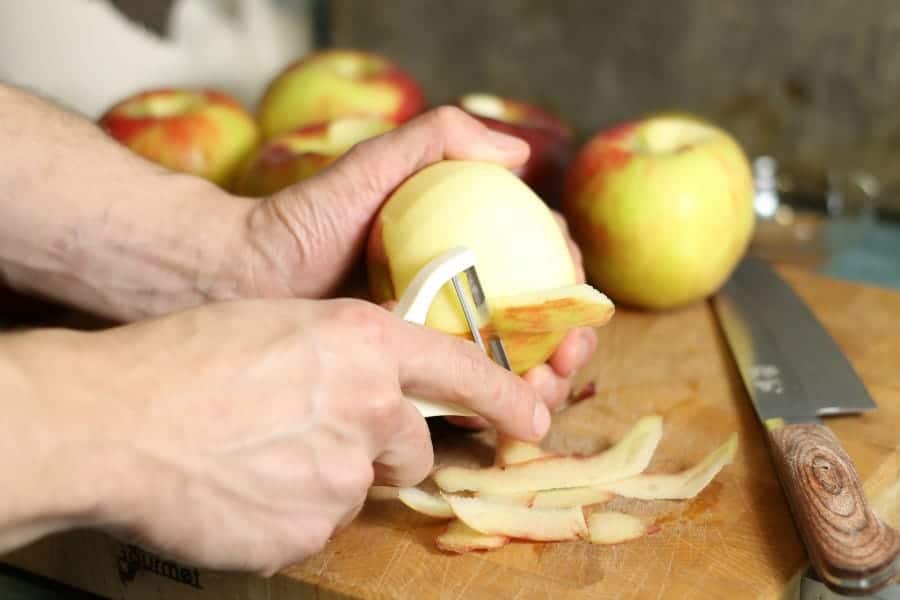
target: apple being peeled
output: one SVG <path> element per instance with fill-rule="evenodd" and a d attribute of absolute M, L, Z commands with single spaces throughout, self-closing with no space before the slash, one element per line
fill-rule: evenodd
<path fill-rule="evenodd" d="M 363 117 L 345 117 L 300 128 L 291 132 L 274 137 L 254 152 L 245 164 L 235 182 L 233 189 L 236 193 L 249 196 L 261 196 L 270 194 L 317 173 L 358 143 L 393 129 L 395 124 L 379 118 Z"/>
<path fill-rule="evenodd" d="M 644 308 L 663 309 L 689 303 L 708 296 L 723 284 L 746 249 L 754 227 L 753 186 L 749 163 L 739 144 L 727 133 L 703 120 L 683 115 L 657 115 L 600 132 L 585 145 L 569 169 L 563 210 L 569 221 L 573 237 L 582 250 L 588 279 L 618 302 Z"/>
<path fill-rule="evenodd" d="M 435 257 L 455 247 L 466 246 L 476 254 L 476 267 L 492 310 L 492 324 L 505 343 L 513 369 L 519 373 L 546 360 L 570 327 L 605 324 L 613 313 L 612 303 L 602 294 L 586 285 L 577 285 L 574 265 L 565 239 L 549 208 L 514 174 L 500 165 L 471 161 L 444 161 L 423 169 L 402 184 L 385 203 L 376 218 L 368 242 L 367 259 L 371 297 L 379 303 L 399 298 L 419 270 Z M 470 331 L 452 288 L 448 285 L 433 301 L 425 325 L 452 334 L 468 337 Z"/>
<path fill-rule="evenodd" d="M 121 101 L 108 110 L 99 120 L 100 126 L 115 139 L 146 158 L 171 169 L 204 177 L 221 186 L 226 186 L 245 157 L 258 142 L 258 129 L 252 116 L 235 100 L 224 93 L 212 90 L 163 89 L 140 93 Z"/>
<path fill-rule="evenodd" d="M 376 54 L 350 50 L 326 50 L 314 53 L 288 66 L 270 83 L 259 105 L 258 117 L 264 136 L 269 137 L 304 126 L 352 115 L 378 116 L 399 125 L 421 112 L 425 106 L 424 95 L 416 82 L 396 64 Z"/>
<path fill-rule="evenodd" d="M 518 137 L 530 145 L 530 154 L 526 163 L 515 171 L 530 187 L 550 205 L 557 205 L 561 196 L 566 167 L 575 150 L 573 133 L 565 123 L 539 106 L 483 93 L 473 93 L 461 97 L 457 102 L 458 106 L 493 130 Z"/>

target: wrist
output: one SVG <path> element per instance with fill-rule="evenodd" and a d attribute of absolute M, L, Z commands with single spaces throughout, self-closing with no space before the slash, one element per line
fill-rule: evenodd
<path fill-rule="evenodd" d="M 0 337 L 0 411 L 4 416 L 0 429 L 0 489 L 5 490 L 0 499 L 0 551 L 13 548 L 58 531 L 99 524 L 107 518 L 105 508 L 113 501 L 123 480 L 119 475 L 128 457 L 105 440 L 102 429 L 110 424 L 103 423 L 78 384 L 68 373 L 76 373 L 79 366 L 66 359 L 79 356 L 84 334 L 59 331 L 37 331 Z M 51 386 L 46 383 L 51 379 L 56 383 Z"/>
<path fill-rule="evenodd" d="M 157 170 L 141 170 L 121 189 L 107 189 L 104 194 L 110 201 L 86 208 L 73 198 L 70 205 L 49 217 L 44 236 L 0 236 L 1 245 L 20 250 L 1 253 L 15 258 L 0 261 L 4 277 L 14 289 L 50 297 L 110 318 L 126 321 L 159 315 L 213 301 L 232 299 L 246 295 L 242 256 L 246 215 L 257 201 L 231 195 L 203 179 Z"/>

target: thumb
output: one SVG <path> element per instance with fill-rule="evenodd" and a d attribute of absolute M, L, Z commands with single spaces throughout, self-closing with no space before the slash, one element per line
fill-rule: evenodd
<path fill-rule="evenodd" d="M 328 264 L 336 278 L 347 272 L 362 249 L 373 219 L 387 196 L 406 179 L 424 167 L 445 159 L 490 161 L 512 168 L 522 164 L 528 159 L 529 147 L 523 140 L 491 130 L 459 109 L 447 106 L 430 111 L 387 133 L 359 144 L 316 176 L 282 190 L 270 199 L 275 213 L 293 233 L 307 259 L 313 262 L 320 259 Z"/>

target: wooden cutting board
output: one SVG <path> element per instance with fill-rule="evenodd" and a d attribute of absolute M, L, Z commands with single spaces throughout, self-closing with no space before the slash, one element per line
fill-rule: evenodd
<path fill-rule="evenodd" d="M 700 303 L 682 310 L 655 314 L 621 310 L 600 332 L 600 346 L 591 363 L 578 377 L 578 385 L 595 381 L 597 394 L 556 415 L 547 448 L 590 453 L 612 444 L 641 416 L 656 412 L 664 417 L 665 433 L 650 470 L 675 471 L 692 464 L 736 431 L 741 435 L 737 457 L 696 500 L 641 502 L 616 499 L 613 507 L 655 519 L 661 525 L 658 533 L 633 542 L 605 548 L 580 542 L 543 544 L 516 542 L 496 551 L 458 556 L 441 554 L 433 542 L 444 526 L 393 501 L 370 501 L 357 520 L 318 555 L 270 580 L 199 572 L 200 586 L 179 585 L 147 573 L 125 585 L 115 575 L 115 547 L 88 534 L 71 534 L 42 542 L 13 556 L 10 562 L 116 598 L 229 598 L 500 598 L 688 598 L 781 597 L 786 584 L 806 560 L 775 475 L 759 427 L 709 304 Z M 782 271 L 822 320 L 861 375 L 880 408 L 872 415 L 828 419 L 865 481 L 881 466 L 879 477 L 885 479 L 885 465 L 898 463 L 900 436 L 900 293 L 812 276 L 799 271 Z M 489 464 L 493 455 L 489 434 L 467 435 L 445 427 L 434 429 L 438 464 Z M 84 558 L 84 570 L 71 567 L 80 546 L 83 554 L 106 559 Z M 898 468 L 887 480 L 900 477 Z"/>

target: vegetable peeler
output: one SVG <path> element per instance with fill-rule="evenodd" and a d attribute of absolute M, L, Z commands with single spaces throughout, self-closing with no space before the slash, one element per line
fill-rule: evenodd
<path fill-rule="evenodd" d="M 491 319 L 484 291 L 475 268 L 476 256 L 469 248 L 457 247 L 446 252 L 432 260 L 418 272 L 403 294 L 393 312 L 407 321 L 424 325 L 430 306 L 444 285 L 451 283 L 461 307 L 474 342 L 497 363 L 505 369 L 510 370 L 510 363 L 501 338 L 493 332 L 482 335 L 480 325 L 486 325 Z M 456 405 L 418 398 L 408 397 L 423 417 L 448 415 L 475 416 L 473 412 Z M 462 280 L 464 273 L 468 284 L 468 296 Z"/>

